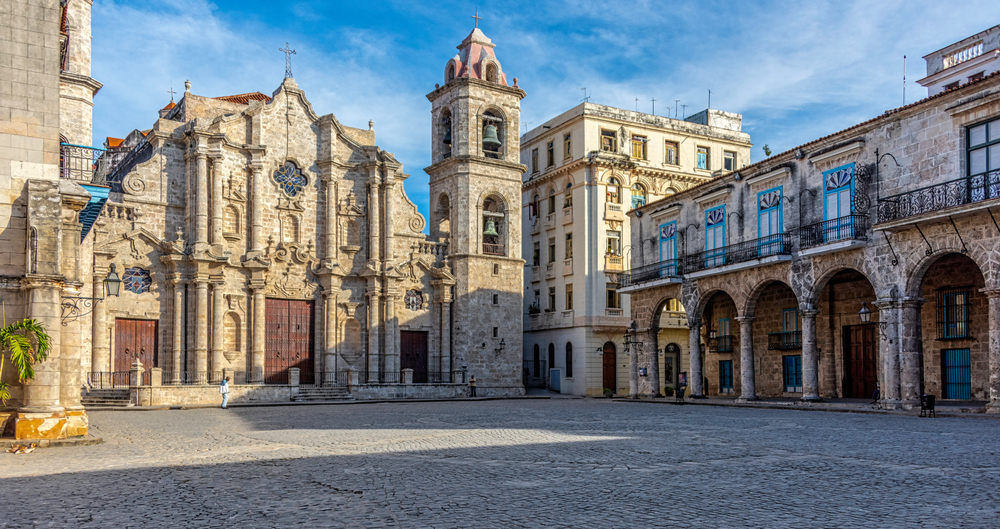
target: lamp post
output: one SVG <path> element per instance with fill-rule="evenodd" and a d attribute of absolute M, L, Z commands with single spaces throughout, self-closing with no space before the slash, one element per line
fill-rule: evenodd
<path fill-rule="evenodd" d="M 62 318 L 62 325 L 67 326 L 69 322 L 75 320 L 92 312 L 94 307 L 94 303 L 102 301 L 107 297 L 119 297 L 122 282 L 116 271 L 116 265 L 111 262 L 110 270 L 103 283 L 103 289 L 101 297 L 64 296 L 61 298 Z"/>
<path fill-rule="evenodd" d="M 892 343 L 892 341 L 884 332 L 889 322 L 878 321 L 880 322 L 872 322 L 871 319 L 872 311 L 867 306 L 867 302 L 863 302 L 862 307 L 858 314 L 863 324 L 875 323 L 879 329 L 881 335 L 890 343 Z"/>
<path fill-rule="evenodd" d="M 501 352 L 505 350 L 505 341 L 502 337 L 501 340 L 497 348 L 495 348 L 495 353 L 498 357 L 501 353 Z"/>

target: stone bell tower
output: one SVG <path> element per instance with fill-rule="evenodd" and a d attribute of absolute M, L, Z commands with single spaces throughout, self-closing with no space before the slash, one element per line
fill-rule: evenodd
<path fill-rule="evenodd" d="M 451 314 L 453 369 L 460 370 L 465 366 L 468 373 L 476 377 L 479 396 L 524 394 L 522 379 L 523 260 L 521 256 L 521 177 L 527 168 L 519 163 L 519 128 L 520 100 L 527 94 L 517 86 L 517 79 L 510 85 L 494 51 L 495 45 L 476 27 L 457 48 L 459 52 L 445 64 L 443 83 L 427 96 L 432 104 L 432 144 L 433 164 L 425 169 L 430 177 L 431 237 L 448 243 L 448 260 L 456 277 Z"/>

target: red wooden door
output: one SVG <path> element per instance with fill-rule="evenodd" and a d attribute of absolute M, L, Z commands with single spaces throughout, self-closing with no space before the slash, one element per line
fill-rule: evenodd
<path fill-rule="evenodd" d="M 158 320 L 143 320 L 116 318 L 115 323 L 115 355 L 113 371 L 120 372 L 129 371 L 132 364 L 137 358 L 146 370 L 158 366 L 158 343 L 157 338 Z"/>
<path fill-rule="evenodd" d="M 873 325 L 856 325 L 844 328 L 845 373 L 844 390 L 844 396 L 850 398 L 869 398 L 873 395 L 877 381 L 877 365 L 876 360 L 877 344 Z"/>
<path fill-rule="evenodd" d="M 607 342 L 603 348 L 602 362 L 603 366 L 603 388 L 612 390 L 613 392 L 617 392 L 616 361 L 616 348 L 613 342 Z"/>
<path fill-rule="evenodd" d="M 401 369 L 413 369 L 413 383 L 428 383 L 428 345 L 427 347 L 428 336 L 428 332 L 408 331 L 400 331 L 401 343 Z"/>
<path fill-rule="evenodd" d="M 300 384 L 314 384 L 313 349 L 313 301 L 273 299 L 269 298 L 266 302 L 265 370 L 264 374 L 265 384 L 288 384 L 288 368 L 295 367 L 300 370 Z"/>

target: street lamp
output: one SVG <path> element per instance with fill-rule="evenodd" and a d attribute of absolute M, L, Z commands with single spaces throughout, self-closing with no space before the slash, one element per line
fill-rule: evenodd
<path fill-rule="evenodd" d="M 61 298 L 62 318 L 62 325 L 67 326 L 69 322 L 79 318 L 92 312 L 95 302 L 103 301 L 107 297 L 119 297 L 122 282 L 116 271 L 116 265 L 111 263 L 109 272 L 103 282 L 102 297 L 96 297 L 64 296 Z"/>
<path fill-rule="evenodd" d="M 496 348 L 495 349 L 495 354 L 498 355 L 504 350 L 505 350 L 505 341 L 502 337 L 498 347 Z"/>
<path fill-rule="evenodd" d="M 863 324 L 875 323 L 879 329 L 881 335 L 891 344 L 893 342 L 884 332 L 889 322 L 878 321 L 880 322 L 872 322 L 871 319 L 872 311 L 867 306 L 867 302 L 863 302 L 862 307 L 858 314 Z"/>

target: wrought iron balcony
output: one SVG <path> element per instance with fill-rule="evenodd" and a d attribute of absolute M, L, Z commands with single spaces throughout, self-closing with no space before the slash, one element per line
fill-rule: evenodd
<path fill-rule="evenodd" d="M 768 334 L 768 350 L 787 350 L 800 349 L 802 348 L 801 341 L 801 331 L 796 331 L 792 332 L 777 332 Z"/>
<path fill-rule="evenodd" d="M 950 181 L 883 198 L 878 201 L 877 218 L 878 223 L 888 222 L 991 199 L 1000 198 L 1000 169 Z"/>
<path fill-rule="evenodd" d="M 682 273 L 680 260 L 676 259 L 672 259 L 631 269 L 618 274 L 617 288 L 621 289 L 661 279 L 680 279 Z"/>
<path fill-rule="evenodd" d="M 686 256 L 684 263 L 684 273 L 691 273 L 727 265 L 735 264 L 765 257 L 779 255 L 790 255 L 792 250 L 790 233 L 781 233 L 710 250 Z"/>
<path fill-rule="evenodd" d="M 722 336 L 710 337 L 708 343 L 710 349 L 716 352 L 730 352 L 734 351 L 734 336 L 730 335 L 724 335 Z"/>
<path fill-rule="evenodd" d="M 504 244 L 499 244 L 483 243 L 483 254 L 488 255 L 502 256 L 506 254 L 504 254 Z"/>
<path fill-rule="evenodd" d="M 867 215 L 849 215 L 798 228 L 799 244 L 801 248 L 809 248 L 833 242 L 845 240 L 866 240 L 869 227 L 869 220 Z"/>
<path fill-rule="evenodd" d="M 105 151 L 99 148 L 63 143 L 61 147 L 60 160 L 60 177 L 88 184 L 105 184 L 105 171 L 104 162 L 101 158 Z"/>

